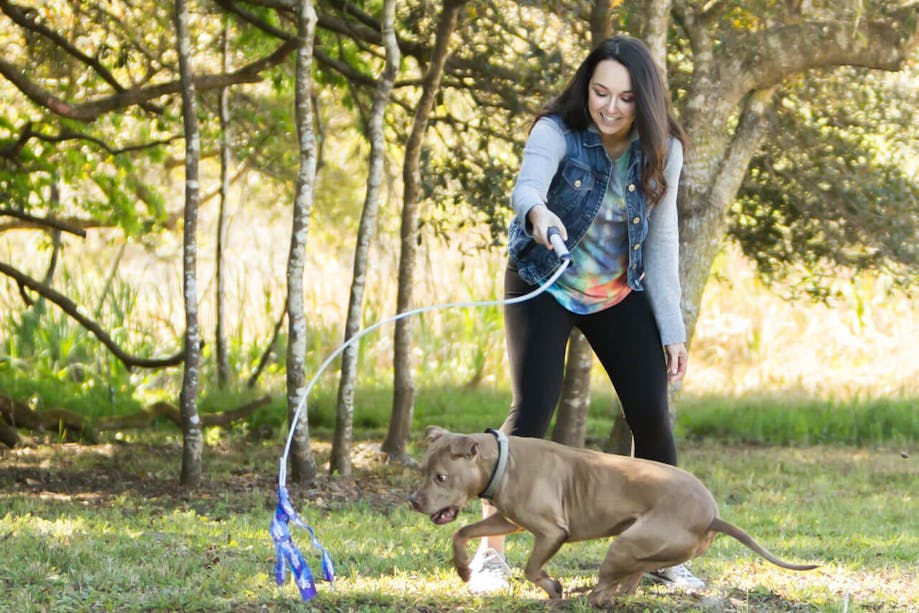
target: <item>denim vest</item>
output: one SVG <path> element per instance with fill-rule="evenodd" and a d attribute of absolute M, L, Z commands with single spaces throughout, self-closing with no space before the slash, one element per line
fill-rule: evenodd
<path fill-rule="evenodd" d="M 565 135 L 567 152 L 551 182 L 547 195 L 546 206 L 559 217 L 567 229 L 568 239 L 566 244 L 571 252 L 578 245 L 598 213 L 609 184 L 613 167 L 598 133 L 593 130 L 571 131 L 556 114 L 548 118 L 555 121 Z M 628 152 L 629 164 L 624 191 L 628 216 L 629 263 L 627 270 L 627 283 L 633 290 L 642 291 L 641 279 L 644 273 L 642 261 L 642 244 L 648 232 L 648 214 L 645 198 L 640 187 L 641 170 L 644 165 L 644 158 L 638 139 L 631 142 Z M 509 254 L 524 281 L 536 285 L 547 279 L 560 264 L 555 253 L 536 243 L 515 215 L 510 225 L 508 242 Z"/>

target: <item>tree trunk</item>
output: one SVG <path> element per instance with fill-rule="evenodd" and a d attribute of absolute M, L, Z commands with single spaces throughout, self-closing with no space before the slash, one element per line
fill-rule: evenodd
<path fill-rule="evenodd" d="M 591 44 L 594 49 L 612 35 L 611 14 L 611 0 L 594 0 L 591 10 L 590 19 Z"/>
<path fill-rule="evenodd" d="M 620 402 L 617 397 L 613 402 L 612 413 L 612 427 L 609 436 L 602 446 L 603 452 L 627 456 L 632 456 L 634 451 L 633 446 L 633 438 L 632 433 L 623 415 Z"/>
<path fill-rule="evenodd" d="M 421 181 L 419 168 L 424 136 L 439 88 L 448 51 L 449 41 L 458 21 L 458 13 L 467 0 L 447 0 L 439 18 L 435 42 L 427 72 L 424 77 L 422 95 L 415 110 L 411 132 L 406 144 L 403 168 L 404 196 L 400 235 L 401 245 L 398 279 L 397 312 L 402 313 L 412 309 L 420 211 Z M 411 317 L 397 320 L 394 337 L 394 388 L 392 414 L 387 435 L 382 446 L 383 451 L 393 457 L 399 458 L 403 455 L 411 427 L 414 399 L 414 382 L 412 372 L 411 350 L 413 322 Z"/>
<path fill-rule="evenodd" d="M 311 483 L 316 477 L 316 463 L 311 449 L 306 410 L 294 421 L 299 407 L 307 402 L 305 384 L 306 319 L 304 311 L 304 263 L 316 168 L 315 146 L 310 95 L 312 88 L 312 61 L 313 41 L 317 17 L 312 0 L 300 0 L 297 5 L 298 32 L 297 37 L 295 98 L 299 153 L 299 167 L 293 212 L 291 241 L 287 269 L 289 335 L 287 353 L 287 402 L 289 427 L 294 429 L 290 458 L 292 479 L 299 483 Z"/>
<path fill-rule="evenodd" d="M 575 446 L 583 446 L 586 435 L 586 423 L 590 400 L 591 373 L 593 358 L 593 351 L 588 342 L 578 330 L 573 330 L 569 338 L 565 374 L 557 410 L 556 423 L 553 433 L 553 439 L 560 442 L 579 441 Z M 595 48 L 612 35 L 610 16 L 611 2 L 607 0 L 594 0 L 590 19 L 592 46 Z"/>
<path fill-rule="evenodd" d="M 670 23 L 670 12 L 672 0 L 649 0 L 647 33 L 644 40 L 657 64 L 666 83 L 667 77 L 667 64 L 666 60 L 667 36 Z"/>
<path fill-rule="evenodd" d="M 183 437 L 183 455 L 180 481 L 184 485 L 194 486 L 200 484 L 202 473 L 203 435 L 197 407 L 199 379 L 200 337 L 197 308 L 197 275 L 196 271 L 197 253 L 196 232 L 199 196 L 198 169 L 200 154 L 200 141 L 196 115 L 195 88 L 192 80 L 190 64 L 189 17 L 187 0 L 177 0 L 175 5 L 177 41 L 182 97 L 182 109 L 186 147 L 185 164 L 185 204 L 183 238 L 183 293 L 186 321 L 183 379 L 180 397 Z"/>
<path fill-rule="evenodd" d="M 569 336 L 565 375 L 552 440 L 556 442 L 575 447 L 583 447 L 586 439 L 586 424 L 590 400 L 590 372 L 593 360 L 593 352 L 586 338 L 579 330 L 574 330 Z"/>
<path fill-rule="evenodd" d="M 376 226 L 386 149 L 384 131 L 385 112 L 398 71 L 400 55 L 394 28 L 395 0 L 385 0 L 382 11 L 381 29 L 386 52 L 386 61 L 375 94 L 368 124 L 368 139 L 370 143 L 369 168 L 365 198 L 357 238 L 353 267 L 353 273 L 344 340 L 348 341 L 359 332 L 361 325 L 363 300 L 366 281 L 367 259 L 371 242 Z M 351 457 L 355 382 L 357 377 L 358 347 L 357 342 L 343 351 L 336 414 L 336 423 L 330 461 L 330 471 L 349 477 L 352 472 Z"/>
<path fill-rule="evenodd" d="M 230 377 L 226 323 L 226 276 L 223 258 L 227 231 L 227 210 L 230 185 L 229 170 L 231 161 L 230 148 L 229 87 L 222 87 L 219 93 L 220 143 L 220 189 L 215 260 L 216 270 L 216 353 L 218 386 L 222 389 L 228 385 Z M 222 38 L 222 65 L 224 74 L 228 73 L 229 45 L 229 34 L 228 17 L 224 14 Z"/>
<path fill-rule="evenodd" d="M 680 202 L 682 216 L 680 220 L 680 275 L 683 294 L 684 316 L 688 339 L 692 339 L 704 291 L 712 264 L 721 246 L 729 207 L 735 196 L 751 159 L 767 127 L 766 115 L 773 92 L 769 89 L 752 93 L 746 97 L 730 143 L 723 146 L 720 139 L 709 131 L 698 129 L 694 130 L 693 156 L 684 169 L 685 179 L 681 179 Z M 714 166 L 715 172 L 708 171 Z"/>

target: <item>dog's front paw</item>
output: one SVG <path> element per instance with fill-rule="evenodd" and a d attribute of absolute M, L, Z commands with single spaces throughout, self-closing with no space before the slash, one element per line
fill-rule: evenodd
<path fill-rule="evenodd" d="M 457 572 L 460 577 L 463 581 L 468 583 L 470 579 L 471 575 L 471 570 L 468 564 L 463 564 L 455 561 L 454 565 Z"/>

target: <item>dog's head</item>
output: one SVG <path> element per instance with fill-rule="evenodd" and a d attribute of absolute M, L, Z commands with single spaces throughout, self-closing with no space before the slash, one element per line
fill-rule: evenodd
<path fill-rule="evenodd" d="M 476 496 L 483 488 L 483 470 L 478 462 L 480 453 L 479 442 L 472 436 L 452 433 L 437 426 L 429 426 L 424 434 L 429 445 L 422 466 L 422 484 L 410 498 L 411 506 L 417 511 L 428 515 L 435 524 L 445 524 L 455 520 L 460 510 L 469 498 Z"/>

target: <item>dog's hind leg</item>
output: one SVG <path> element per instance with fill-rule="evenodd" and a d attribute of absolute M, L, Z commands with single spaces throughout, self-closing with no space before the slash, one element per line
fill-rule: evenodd
<path fill-rule="evenodd" d="M 597 585 L 590 594 L 588 599 L 591 605 L 601 607 L 607 606 L 613 603 L 618 596 L 630 594 L 635 591 L 641 578 L 646 570 L 653 570 L 657 565 L 649 565 L 638 560 L 630 553 L 620 537 L 610 545 L 606 558 L 601 566 Z"/>
<path fill-rule="evenodd" d="M 487 536 L 505 535 L 521 531 L 521 527 L 508 520 L 499 514 L 495 514 L 478 522 L 460 528 L 453 536 L 453 561 L 455 569 L 464 582 L 468 582 L 470 577 L 469 558 L 467 547 L 469 539 Z"/>
<path fill-rule="evenodd" d="M 589 596 L 590 603 L 596 606 L 603 606 L 612 603 L 616 597 L 633 593 L 636 589 L 644 573 L 681 562 L 691 557 L 692 545 L 691 539 L 682 539 L 679 535 L 671 533 L 666 540 L 657 529 L 652 532 L 635 525 L 614 540 L 600 569 L 598 584 Z"/>

